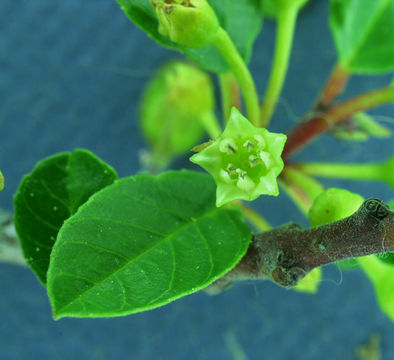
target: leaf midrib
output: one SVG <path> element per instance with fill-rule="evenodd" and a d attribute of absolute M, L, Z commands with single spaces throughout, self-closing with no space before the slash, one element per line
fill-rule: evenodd
<path fill-rule="evenodd" d="M 197 221 L 202 219 L 205 217 L 210 215 L 216 211 L 220 211 L 220 208 L 214 208 L 207 212 L 197 217 L 182 225 L 174 232 L 164 237 L 160 240 L 154 245 L 135 257 L 126 262 L 121 266 L 113 272 L 101 279 L 99 282 L 95 283 L 90 287 L 86 289 L 81 293 L 75 297 L 65 305 L 61 307 L 56 311 L 54 311 L 54 315 L 58 315 L 61 311 L 65 309 L 77 301 L 81 300 L 84 294 L 90 291 L 96 287 L 100 285 L 109 278 L 116 275 L 125 268 L 135 262 L 147 253 L 153 250 L 166 241 L 170 241 L 174 236 L 183 230 L 183 229 Z M 53 283 L 57 276 L 52 281 Z"/>

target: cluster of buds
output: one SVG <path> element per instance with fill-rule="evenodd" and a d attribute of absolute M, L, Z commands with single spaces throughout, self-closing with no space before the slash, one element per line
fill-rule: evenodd
<path fill-rule="evenodd" d="M 278 195 L 277 178 L 284 166 L 281 156 L 286 139 L 286 135 L 273 133 L 263 128 L 257 128 L 241 115 L 237 109 L 233 108 L 225 130 L 217 140 L 198 153 L 191 157 L 191 161 L 201 166 L 212 175 L 217 185 L 216 203 L 218 207 L 234 200 L 244 200 L 251 201 L 262 195 Z"/>

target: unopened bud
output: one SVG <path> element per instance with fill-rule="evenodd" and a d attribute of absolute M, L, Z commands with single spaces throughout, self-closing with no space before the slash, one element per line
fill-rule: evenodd
<path fill-rule="evenodd" d="M 219 28 L 219 22 L 214 11 L 206 0 L 150 0 L 156 12 L 159 22 L 159 32 L 164 36 L 169 38 L 176 43 L 187 47 L 196 48 L 201 48 L 211 43 Z"/>

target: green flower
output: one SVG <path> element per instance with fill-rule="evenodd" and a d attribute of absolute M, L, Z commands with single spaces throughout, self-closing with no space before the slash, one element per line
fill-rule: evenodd
<path fill-rule="evenodd" d="M 196 48 L 200 48 L 210 44 L 213 38 L 216 34 L 219 28 L 219 22 L 214 11 L 206 0 L 150 0 L 153 6 L 159 21 L 159 26 L 158 30 L 160 34 L 169 38 L 176 43 L 187 47 Z"/>
<path fill-rule="evenodd" d="M 270 132 L 263 128 L 258 128 L 251 124 L 237 109 L 233 107 L 226 129 L 212 144 L 190 158 L 192 162 L 199 165 L 212 175 L 217 185 L 216 204 L 219 207 L 231 201 L 241 199 L 251 201 L 262 195 L 272 195 L 277 196 L 279 192 L 276 179 L 282 170 L 284 165 L 281 156 L 286 139 L 285 135 Z"/>

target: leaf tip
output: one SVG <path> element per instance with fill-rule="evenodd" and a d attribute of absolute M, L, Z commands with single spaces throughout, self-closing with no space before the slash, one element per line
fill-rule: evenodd
<path fill-rule="evenodd" d="M 59 314 L 57 310 L 53 307 L 52 308 L 52 317 L 54 321 L 57 321 L 64 317 L 63 315 Z"/>

